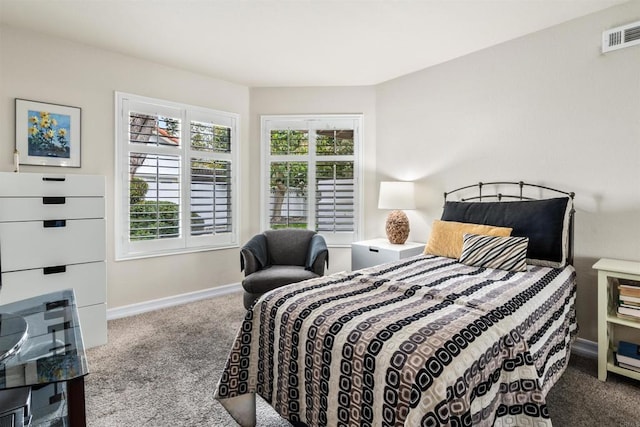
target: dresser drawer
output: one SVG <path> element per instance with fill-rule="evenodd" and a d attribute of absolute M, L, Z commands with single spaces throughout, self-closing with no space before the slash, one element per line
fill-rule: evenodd
<path fill-rule="evenodd" d="M 2 273 L 1 279 L 0 304 L 6 304 L 47 293 L 74 288 L 77 306 L 93 305 L 106 301 L 106 265 L 105 261 L 87 263 L 17 271 Z"/>
<path fill-rule="evenodd" d="M 374 239 L 368 241 L 354 242 L 352 245 L 352 270 L 357 270 L 395 261 L 417 255 L 421 254 L 424 249 L 424 243 L 408 242 L 399 245 L 391 244 L 386 240 L 382 239 Z"/>
<path fill-rule="evenodd" d="M 362 246 L 364 245 L 353 245 L 352 250 L 352 269 L 357 270 L 362 268 L 369 267 L 393 261 L 399 259 L 398 253 L 378 246 L 370 245 Z"/>
<path fill-rule="evenodd" d="M 98 261 L 105 260 L 105 219 L 89 219 L 83 220 L 12 222 L 0 223 L 0 237 L 1 271 L 4 272 Z"/>
<path fill-rule="evenodd" d="M 50 197 L 0 197 L 0 222 L 64 219 L 76 219 L 103 218 L 105 209 L 104 198 L 100 197 Z"/>
<path fill-rule="evenodd" d="M 13 173 L 5 172 L 0 174 L 0 197 L 31 197 L 54 196 L 104 196 L 105 192 L 105 180 L 103 176 L 93 175 L 59 174 L 19 173 Z"/>

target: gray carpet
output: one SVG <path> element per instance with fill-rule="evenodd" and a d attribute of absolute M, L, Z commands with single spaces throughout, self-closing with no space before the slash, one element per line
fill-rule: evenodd
<path fill-rule="evenodd" d="M 146 426 L 233 426 L 237 425 L 213 398 L 213 392 L 228 352 L 244 314 L 241 293 L 206 300 L 109 322 L 109 344 L 88 350 L 90 372 L 86 384 L 88 426 Z M 597 368 L 595 360 L 572 356 L 570 366 L 547 397 L 554 426 L 607 426 L 640 427 L 640 382 L 610 374 L 606 384 L 597 380 Z M 258 401 L 258 427 L 283 427 L 291 426 L 263 402 Z"/>

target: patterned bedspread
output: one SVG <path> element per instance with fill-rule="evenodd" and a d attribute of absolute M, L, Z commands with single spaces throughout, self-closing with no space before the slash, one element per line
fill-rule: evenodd
<path fill-rule="evenodd" d="M 267 294 L 246 314 L 214 395 L 242 426 L 255 425 L 255 393 L 259 394 L 285 419 L 313 426 L 492 426 L 538 426 L 551 424 L 545 401 L 546 394 L 565 369 L 569 356 L 570 345 L 577 331 L 575 316 L 575 270 L 570 266 L 563 269 L 530 266 L 527 272 L 517 273 L 466 266 L 451 259 L 423 255 L 351 273 L 340 273 L 283 287 Z"/>

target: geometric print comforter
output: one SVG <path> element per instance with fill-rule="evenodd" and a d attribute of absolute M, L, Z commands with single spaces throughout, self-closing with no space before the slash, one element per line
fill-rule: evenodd
<path fill-rule="evenodd" d="M 528 266 L 528 272 L 511 272 L 467 266 L 448 258 L 421 255 L 392 263 L 348 273 L 340 273 L 282 287 L 263 296 L 247 313 L 230 353 L 214 395 L 242 426 L 255 425 L 255 393 L 259 395 L 284 418 L 297 425 L 320 426 L 535 426 L 552 425 L 544 397 L 566 368 L 571 344 L 577 332 L 574 303 L 576 294 L 575 271 L 571 265 L 562 269 Z"/>

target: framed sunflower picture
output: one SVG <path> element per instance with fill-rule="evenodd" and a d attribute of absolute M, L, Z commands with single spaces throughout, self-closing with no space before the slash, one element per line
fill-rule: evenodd
<path fill-rule="evenodd" d="M 19 164 L 26 165 L 56 166 L 67 167 L 80 167 L 80 135 L 81 109 L 76 107 L 26 100 L 16 98 L 16 147 Z"/>

